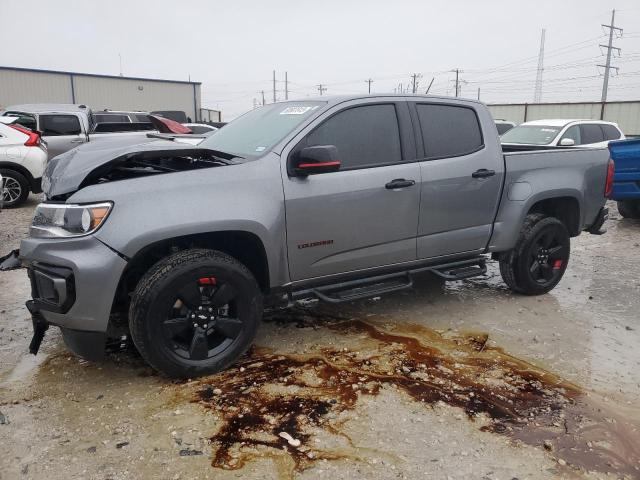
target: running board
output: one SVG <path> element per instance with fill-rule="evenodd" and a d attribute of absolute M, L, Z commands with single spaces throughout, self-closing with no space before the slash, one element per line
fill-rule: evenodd
<path fill-rule="evenodd" d="M 354 280 L 291 292 L 289 294 L 290 301 L 312 298 L 314 297 L 325 302 L 335 304 L 373 297 L 388 293 L 409 289 L 413 287 L 413 280 L 412 275 L 416 273 L 430 272 L 448 281 L 462 280 L 468 278 L 485 274 L 487 270 L 485 257 L 476 257 L 476 258 L 444 264 L 418 268 L 405 271 Z"/>
<path fill-rule="evenodd" d="M 449 281 L 462 280 L 468 278 L 485 274 L 487 271 L 486 260 L 483 258 L 468 262 L 459 262 L 428 269 L 428 270 L 444 279 Z"/>
<path fill-rule="evenodd" d="M 362 281 L 355 281 L 352 287 L 348 283 L 316 288 L 312 290 L 313 294 L 319 299 L 328 303 L 341 303 L 361 299 L 369 298 L 385 294 L 412 288 L 413 281 L 409 273 L 403 273 L 377 282 L 373 279 L 369 279 L 368 283 L 363 285 Z"/>

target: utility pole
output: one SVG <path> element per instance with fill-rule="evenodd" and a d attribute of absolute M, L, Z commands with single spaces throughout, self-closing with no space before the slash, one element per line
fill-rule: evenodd
<path fill-rule="evenodd" d="M 411 75 L 412 81 L 412 92 L 413 94 L 417 93 L 417 91 L 419 80 L 422 76 L 423 75 L 419 74 L 413 73 L 415 74 Z"/>
<path fill-rule="evenodd" d="M 328 89 L 322 85 L 324 84 L 319 84 L 317 85 L 320 96 L 322 96 L 324 91 L 325 91 Z"/>
<path fill-rule="evenodd" d="M 477 89 L 477 100 L 480 100 L 480 92 L 481 90 L 479 86 Z"/>
<path fill-rule="evenodd" d="M 285 71 L 285 100 L 288 100 L 288 72 Z"/>
<path fill-rule="evenodd" d="M 542 94 L 542 83 L 544 66 L 544 54 L 545 38 L 546 30 L 542 29 L 539 54 L 534 94 L 534 103 L 540 103 Z"/>
<path fill-rule="evenodd" d="M 370 77 L 369 79 L 365 80 L 366 83 L 368 83 L 368 92 L 370 95 L 371 91 L 371 85 L 373 81 Z"/>
<path fill-rule="evenodd" d="M 604 67 L 605 69 L 603 87 L 601 101 L 603 104 L 603 108 L 607 99 L 608 89 L 608 83 L 611 69 L 618 71 L 618 67 L 612 67 L 611 64 L 612 50 L 617 50 L 620 55 L 621 49 L 613 46 L 614 31 L 617 31 L 621 35 L 623 31 L 621 28 L 615 27 L 615 9 L 612 10 L 611 25 L 602 25 L 602 26 L 609 29 L 609 38 L 608 45 L 601 45 L 599 46 L 607 49 L 607 54 L 606 65 L 597 65 L 600 67 Z"/>
<path fill-rule="evenodd" d="M 452 70 L 453 73 L 454 71 L 456 75 L 455 82 L 455 97 L 458 97 L 459 95 L 459 85 L 460 87 L 459 75 L 461 72 L 461 70 L 459 69 L 454 69 L 456 70 Z"/>
<path fill-rule="evenodd" d="M 266 91 L 262 90 L 260 92 L 262 96 L 262 105 L 264 106 L 266 104 L 265 99 L 265 92 Z"/>
<path fill-rule="evenodd" d="M 425 92 L 425 94 L 428 94 L 434 82 L 435 78 L 436 77 L 432 77 L 432 78 L 431 82 L 430 82 L 428 87 Z"/>
<path fill-rule="evenodd" d="M 273 72 L 273 101 L 274 103 L 277 101 L 276 96 L 276 73 L 274 69 Z"/>
<path fill-rule="evenodd" d="M 122 57 L 120 52 L 119 55 L 119 76 L 121 77 L 123 76 L 122 65 Z"/>

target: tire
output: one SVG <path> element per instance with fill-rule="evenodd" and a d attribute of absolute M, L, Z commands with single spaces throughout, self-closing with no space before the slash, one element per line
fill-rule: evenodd
<path fill-rule="evenodd" d="M 640 219 L 640 201 L 636 200 L 622 200 L 617 202 L 617 207 L 618 211 L 622 217 L 626 218 L 635 219 Z"/>
<path fill-rule="evenodd" d="M 553 289 L 561 279 L 567 267 L 570 255 L 570 236 L 564 224 L 555 217 L 548 217 L 542 214 L 529 214 L 525 218 L 517 243 L 513 250 L 502 255 L 499 262 L 501 275 L 506 284 L 512 291 L 526 295 L 538 295 L 546 293 Z"/>
<path fill-rule="evenodd" d="M 30 187 L 26 178 L 18 172 L 14 170 L 0 169 L 0 175 L 2 176 L 4 184 L 4 200 L 3 204 L 4 208 L 13 208 L 18 206 L 25 202 L 29 195 L 30 191 Z"/>
<path fill-rule="evenodd" d="M 220 371 L 228 367 L 248 349 L 256 335 L 263 311 L 262 294 L 254 277 L 246 267 L 235 259 L 219 251 L 200 249 L 189 249 L 171 255 L 158 262 L 142 277 L 133 294 L 129 312 L 129 325 L 132 339 L 142 357 L 154 368 L 166 376 L 177 378 L 191 378 Z"/>

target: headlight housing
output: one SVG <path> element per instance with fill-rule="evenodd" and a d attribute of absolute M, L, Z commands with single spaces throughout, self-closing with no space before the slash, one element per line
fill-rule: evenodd
<path fill-rule="evenodd" d="M 82 205 L 70 204 L 41 203 L 37 206 L 30 230 L 30 236 L 38 238 L 64 238 L 84 236 L 95 232 L 104 223 L 114 204 L 108 201 L 99 203 Z"/>

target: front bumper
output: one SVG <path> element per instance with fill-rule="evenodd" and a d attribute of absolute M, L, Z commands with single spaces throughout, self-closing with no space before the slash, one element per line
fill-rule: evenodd
<path fill-rule="evenodd" d="M 99 358 L 98 353 L 102 356 L 112 304 L 120 278 L 127 264 L 126 260 L 92 236 L 68 239 L 42 239 L 28 238 L 22 241 L 20 249 L 20 257 L 23 266 L 28 269 L 32 290 L 32 301 L 27 303 L 34 319 L 34 330 L 36 325 L 36 321 L 61 327 L 65 341 L 70 349 L 81 356 L 90 359 Z"/>

